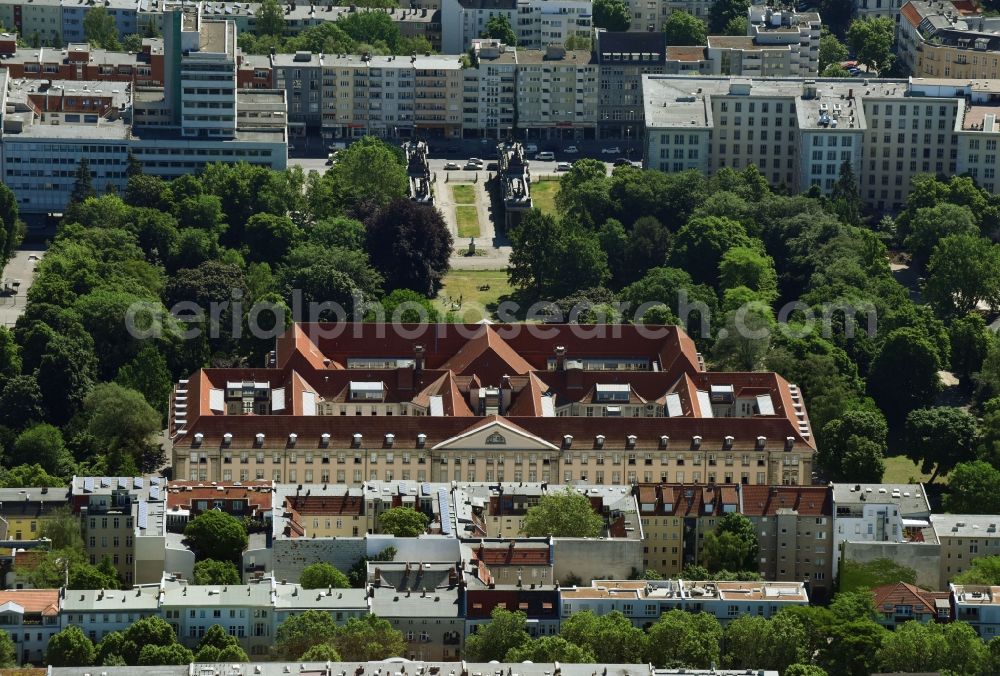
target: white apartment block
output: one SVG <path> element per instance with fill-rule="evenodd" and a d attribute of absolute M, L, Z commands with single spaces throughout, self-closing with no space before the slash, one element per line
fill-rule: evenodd
<path fill-rule="evenodd" d="M 474 66 L 463 70 L 462 108 L 463 116 L 463 128 L 475 135 L 478 131 L 485 138 L 503 139 L 509 137 L 514 127 L 516 107 L 519 93 L 516 86 L 519 68 L 518 59 L 525 56 L 527 51 L 518 51 L 495 40 L 473 40 L 471 51 L 475 56 Z"/>
<path fill-rule="evenodd" d="M 986 190 L 995 190 L 996 141 L 1000 136 L 994 99 L 1000 91 L 1000 82 L 914 79 L 907 80 L 694 78 L 681 76 L 647 76 L 643 78 L 646 112 L 646 160 L 649 167 L 671 172 L 692 168 L 712 173 L 725 166 L 738 170 L 754 164 L 773 185 L 784 185 L 797 193 L 815 185 L 829 193 L 838 177 L 841 163 L 849 161 L 858 179 L 862 199 L 877 209 L 896 209 L 906 201 L 912 176 L 924 173 L 952 175 L 973 171 Z"/>
<path fill-rule="evenodd" d="M 518 61 L 516 99 L 519 130 L 525 139 L 594 139 L 595 125 L 598 116 L 598 99 L 599 77 L 598 66 L 592 52 L 584 50 L 570 51 L 554 45 L 543 51 L 518 51 Z"/>
<path fill-rule="evenodd" d="M 833 484 L 833 496 L 835 512 L 833 575 L 837 576 L 842 544 L 846 542 L 905 542 L 905 528 L 928 527 L 931 508 L 922 484 Z"/>
<path fill-rule="evenodd" d="M 540 49 L 550 44 L 563 44 L 571 36 L 583 39 L 591 39 L 592 29 L 592 0 L 442 0 L 441 13 L 441 51 L 446 54 L 462 54 L 471 46 L 472 41 L 481 37 L 490 18 L 497 16 L 506 16 L 517 37 L 517 48 Z"/>
<path fill-rule="evenodd" d="M 578 612 L 589 611 L 601 616 L 617 610 L 629 618 L 635 626 L 644 628 L 655 622 L 663 613 L 676 609 L 692 612 L 706 612 L 725 624 L 738 617 L 752 615 L 770 618 L 783 608 L 810 603 L 804 582 L 702 582 L 676 579 L 651 581 L 611 580 L 594 580 L 590 587 L 564 587 L 560 590 L 563 620 Z"/>

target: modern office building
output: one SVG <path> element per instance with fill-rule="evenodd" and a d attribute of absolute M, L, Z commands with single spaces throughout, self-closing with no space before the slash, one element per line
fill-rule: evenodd
<path fill-rule="evenodd" d="M 613 32 L 598 30 L 594 48 L 594 57 L 598 66 L 599 77 L 598 112 L 598 137 L 602 139 L 621 139 L 625 144 L 625 152 L 641 144 L 645 125 L 643 79 L 645 75 L 665 73 L 666 64 L 666 41 L 663 33 Z"/>
<path fill-rule="evenodd" d="M 468 50 L 474 40 L 481 38 L 491 17 L 500 16 L 507 19 L 517 38 L 517 46 L 529 49 L 543 49 L 551 44 L 565 44 L 570 37 L 585 43 L 591 39 L 593 28 L 591 0 L 441 0 L 441 52 L 448 54 L 461 54 Z"/>

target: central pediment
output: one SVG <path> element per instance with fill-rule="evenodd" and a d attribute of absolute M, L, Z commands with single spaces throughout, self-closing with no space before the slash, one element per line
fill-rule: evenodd
<path fill-rule="evenodd" d="M 559 451 L 558 447 L 512 423 L 501 417 L 493 417 L 473 425 L 461 433 L 435 445 L 432 450 L 479 450 L 502 449 Z"/>

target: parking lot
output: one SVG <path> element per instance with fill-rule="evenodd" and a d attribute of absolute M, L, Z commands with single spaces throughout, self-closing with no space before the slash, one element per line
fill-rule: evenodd
<path fill-rule="evenodd" d="M 17 251 L 4 269 L 2 283 L 0 283 L 0 324 L 11 328 L 23 312 L 26 301 L 26 296 L 34 277 L 35 266 L 44 254 L 42 247 L 27 246 Z"/>

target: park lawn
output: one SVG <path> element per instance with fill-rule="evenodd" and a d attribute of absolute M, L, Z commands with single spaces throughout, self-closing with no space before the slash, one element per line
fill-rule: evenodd
<path fill-rule="evenodd" d="M 533 206 L 546 214 L 556 216 L 555 197 L 559 189 L 559 181 L 552 179 L 536 181 L 531 184 L 530 189 Z"/>
<path fill-rule="evenodd" d="M 904 455 L 898 455 L 885 457 L 885 472 L 883 478 L 883 482 L 888 483 L 896 483 L 900 484 L 911 483 L 911 479 L 917 482 L 925 482 L 929 479 L 931 475 L 922 473 L 918 464 L 914 462 Z M 947 477 L 939 475 L 935 480 L 935 484 L 947 484 Z"/>
<path fill-rule="evenodd" d="M 476 200 L 475 187 L 470 184 L 457 184 L 451 186 L 454 202 L 457 204 L 475 204 Z"/>
<path fill-rule="evenodd" d="M 480 236 L 480 228 L 478 216 L 477 207 L 473 205 L 460 205 L 455 207 L 458 235 L 460 239 L 476 237 Z"/>
<path fill-rule="evenodd" d="M 458 320 L 472 323 L 492 317 L 493 310 L 501 298 L 511 294 L 512 288 L 508 282 L 506 270 L 452 270 L 445 276 L 438 300 L 438 307 L 444 312 L 454 311 Z M 457 303 L 460 298 L 462 303 L 460 309 L 452 311 L 452 303 Z M 479 290 L 484 286 L 489 286 L 489 290 Z"/>

